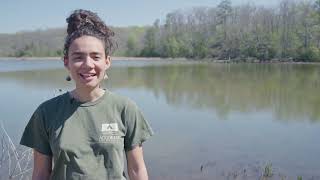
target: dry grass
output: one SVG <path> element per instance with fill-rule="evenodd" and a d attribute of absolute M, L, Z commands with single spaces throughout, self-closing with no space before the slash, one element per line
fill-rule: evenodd
<path fill-rule="evenodd" d="M 15 179 L 19 180 L 26 179 L 31 179 L 31 175 L 30 177 L 32 166 L 31 160 L 32 158 L 32 151 L 31 149 L 18 146 L 15 145 L 7 132 L 5 127 L 2 121 L 0 121 L 0 139 L 1 137 L 0 146 L 0 177 L 4 179 Z"/>

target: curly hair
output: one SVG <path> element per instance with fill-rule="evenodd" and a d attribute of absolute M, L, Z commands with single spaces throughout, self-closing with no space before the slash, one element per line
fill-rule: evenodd
<path fill-rule="evenodd" d="M 68 56 L 68 51 L 71 44 L 74 40 L 82 36 L 91 36 L 95 37 L 103 42 L 105 50 L 106 55 L 110 55 L 114 50 L 116 45 L 112 38 L 115 34 L 114 33 L 100 18 L 97 14 L 87 10 L 79 9 L 78 10 L 74 10 L 70 16 L 65 20 L 68 24 L 67 31 L 67 35 L 65 39 L 64 48 L 64 57 Z"/>

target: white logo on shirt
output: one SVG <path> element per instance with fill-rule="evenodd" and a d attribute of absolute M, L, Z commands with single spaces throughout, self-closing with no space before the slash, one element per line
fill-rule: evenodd
<path fill-rule="evenodd" d="M 118 124 L 116 123 L 109 123 L 111 124 L 106 123 L 104 124 L 102 124 L 102 128 L 101 131 L 104 132 L 115 132 L 119 131 Z"/>
<path fill-rule="evenodd" d="M 101 131 L 102 133 L 99 138 L 99 142 L 104 143 L 109 143 L 116 142 L 123 139 L 122 138 L 119 134 L 118 136 L 119 128 L 117 123 L 104 123 L 103 125 L 102 123 Z"/>

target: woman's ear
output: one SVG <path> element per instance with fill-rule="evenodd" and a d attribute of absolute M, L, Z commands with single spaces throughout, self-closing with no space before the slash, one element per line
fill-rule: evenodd
<path fill-rule="evenodd" d="M 69 59 L 65 56 L 63 60 L 64 64 L 64 66 L 68 69 L 69 69 L 68 62 L 69 64 Z"/>
<path fill-rule="evenodd" d="M 106 69 L 108 69 L 111 65 L 111 57 L 110 56 L 106 56 L 105 63 L 106 61 Z"/>

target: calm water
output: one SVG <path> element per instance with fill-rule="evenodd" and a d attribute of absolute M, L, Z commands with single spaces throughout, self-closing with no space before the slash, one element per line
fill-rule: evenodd
<path fill-rule="evenodd" d="M 115 92 L 129 97 L 137 102 L 155 131 L 155 136 L 144 144 L 145 157 L 149 172 L 150 179 L 162 180 L 185 179 L 207 180 L 212 179 L 258 179 L 267 163 L 272 163 L 273 179 L 285 178 L 293 179 L 300 175 L 305 179 L 320 179 L 320 98 L 319 94 L 320 86 L 320 65 L 232 64 L 188 63 L 161 61 L 152 62 L 144 61 L 115 61 L 109 73 L 109 80 L 105 81 L 103 86 Z M 35 108 L 43 101 L 71 89 L 73 84 L 65 81 L 66 72 L 63 68 L 61 61 L 0 61 L 0 91 L 2 103 L 0 110 L 0 119 L 15 143 L 17 143 L 26 124 Z"/>

